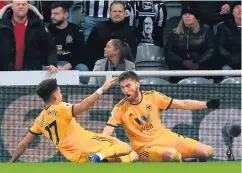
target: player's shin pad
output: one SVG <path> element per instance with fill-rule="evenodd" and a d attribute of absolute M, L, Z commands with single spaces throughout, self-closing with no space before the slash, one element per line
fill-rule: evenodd
<path fill-rule="evenodd" d="M 180 153 L 178 152 L 176 152 L 173 157 L 172 156 L 171 162 L 182 162 L 182 157 Z"/>
<path fill-rule="evenodd" d="M 104 149 L 99 152 L 103 157 L 104 158 L 118 157 L 121 156 L 128 155 L 131 151 L 130 147 L 127 145 L 120 144 L 117 144 L 113 145 L 108 148 Z"/>

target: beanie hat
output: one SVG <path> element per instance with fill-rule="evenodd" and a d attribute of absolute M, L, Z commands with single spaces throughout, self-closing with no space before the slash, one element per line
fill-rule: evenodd
<path fill-rule="evenodd" d="M 193 6 L 189 5 L 184 5 L 182 8 L 181 12 L 181 16 L 183 16 L 185 14 L 189 13 L 195 16 L 196 19 L 198 19 L 198 15 L 195 8 Z"/>

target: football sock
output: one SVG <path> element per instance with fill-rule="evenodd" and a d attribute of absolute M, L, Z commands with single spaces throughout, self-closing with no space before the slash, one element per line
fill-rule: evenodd
<path fill-rule="evenodd" d="M 103 158 L 101 159 L 112 157 L 117 157 L 129 154 L 131 152 L 131 148 L 127 145 L 119 144 L 115 144 L 107 148 L 102 150 L 98 153 L 97 154 L 102 156 Z"/>
<path fill-rule="evenodd" d="M 171 160 L 171 162 L 182 162 L 182 157 L 180 153 L 178 152 L 176 152 L 173 156 Z"/>

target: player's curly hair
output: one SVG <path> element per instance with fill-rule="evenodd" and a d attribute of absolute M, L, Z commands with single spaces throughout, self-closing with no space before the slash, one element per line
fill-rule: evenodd
<path fill-rule="evenodd" d="M 137 74 L 133 71 L 126 71 L 122 73 L 121 73 L 118 79 L 119 83 L 120 82 L 127 79 L 131 79 L 136 81 L 139 82 L 139 78 Z"/>
<path fill-rule="evenodd" d="M 49 101 L 52 95 L 57 89 L 58 88 L 57 81 L 56 79 L 47 79 L 43 81 L 38 85 L 37 89 L 36 87 L 36 92 L 39 97 L 42 98 L 44 102 L 45 102 Z"/>

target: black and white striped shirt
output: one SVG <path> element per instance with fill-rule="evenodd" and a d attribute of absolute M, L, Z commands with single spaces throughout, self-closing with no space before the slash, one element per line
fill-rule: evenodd
<path fill-rule="evenodd" d="M 109 16 L 110 8 L 110 4 L 114 1 L 112 0 L 85 0 L 83 1 L 82 2 L 83 10 L 83 14 L 88 15 L 86 16 L 97 17 L 109 18 L 110 14 Z"/>

